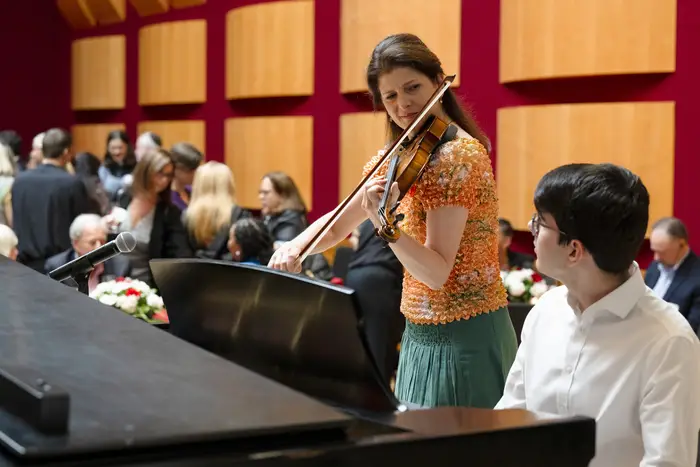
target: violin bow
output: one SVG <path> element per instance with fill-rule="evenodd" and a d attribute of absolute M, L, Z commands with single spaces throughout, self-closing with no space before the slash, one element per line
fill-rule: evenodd
<path fill-rule="evenodd" d="M 346 197 L 340 205 L 336 207 L 329 219 L 300 252 L 298 259 L 299 263 L 303 262 L 313 249 L 328 232 L 332 227 L 336 221 L 347 209 L 351 200 L 364 185 L 374 176 L 385 161 L 392 156 L 403 143 L 415 130 L 418 125 L 442 97 L 452 84 L 457 75 L 453 74 L 446 77 L 423 108 L 404 131 L 392 144 L 389 149 L 380 159 L 356 187 L 351 194 Z"/>

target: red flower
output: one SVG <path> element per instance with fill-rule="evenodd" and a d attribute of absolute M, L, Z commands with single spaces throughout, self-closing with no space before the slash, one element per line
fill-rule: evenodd
<path fill-rule="evenodd" d="M 120 276 L 115 279 L 115 282 L 124 282 L 125 280 L 125 278 Z"/>
<path fill-rule="evenodd" d="M 166 309 L 165 308 L 161 310 L 155 313 L 154 312 L 153 319 L 155 319 L 165 323 L 169 323 L 169 317 L 168 317 Z"/>
<path fill-rule="evenodd" d="M 130 288 L 125 291 L 125 295 L 128 296 L 133 296 L 140 297 L 141 294 L 142 293 L 137 290 L 133 288 Z"/>
<path fill-rule="evenodd" d="M 533 283 L 536 283 L 542 281 L 542 276 L 535 272 L 534 274 L 533 272 L 532 279 Z"/>

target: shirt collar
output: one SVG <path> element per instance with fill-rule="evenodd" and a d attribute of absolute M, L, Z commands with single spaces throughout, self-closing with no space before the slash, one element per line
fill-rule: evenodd
<path fill-rule="evenodd" d="M 617 316 L 622 319 L 625 319 L 636 304 L 646 293 L 646 285 L 642 276 L 641 271 L 637 263 L 634 261 L 630 268 L 630 276 L 624 283 L 604 297 L 599 300 L 586 309 L 584 315 L 593 316 L 599 311 L 607 311 Z M 572 300 L 567 296 L 568 303 L 573 309 L 578 311 L 578 307 L 574 306 Z"/>
<path fill-rule="evenodd" d="M 678 270 L 678 269 L 683 263 L 687 258 L 690 253 L 691 249 L 688 249 L 685 255 L 672 267 L 667 267 L 660 263 L 657 263 L 657 266 L 660 272 L 674 272 Z"/>

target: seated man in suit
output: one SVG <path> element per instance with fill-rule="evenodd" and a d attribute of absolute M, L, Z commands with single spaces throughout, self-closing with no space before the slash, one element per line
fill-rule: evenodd
<path fill-rule="evenodd" d="M 500 269 L 503 271 L 509 271 L 515 268 L 525 269 L 528 268 L 533 268 L 534 257 L 526 254 L 513 251 L 510 248 L 514 233 L 513 227 L 509 221 L 499 217 L 499 247 Z"/>
<path fill-rule="evenodd" d="M 51 257 L 45 262 L 45 272 L 47 273 L 69 262 L 98 248 L 107 242 L 107 231 L 100 216 L 95 214 L 83 214 L 76 217 L 69 227 L 69 234 L 72 244 L 72 248 Z M 91 274 L 89 280 L 89 288 L 91 292 L 98 283 L 116 279 L 118 277 L 128 277 L 131 272 L 130 262 L 125 255 L 121 254 L 114 257 L 96 267 Z M 77 283 L 71 279 L 67 279 L 64 283 L 77 288 Z"/>
<path fill-rule="evenodd" d="M 650 245 L 654 255 L 654 261 L 650 264 L 645 277 L 646 284 L 661 298 L 670 303 L 678 305 L 679 311 L 689 322 L 696 334 L 700 331 L 700 262 L 689 246 L 687 229 L 681 220 L 673 217 L 667 217 L 659 220 L 653 225 L 650 240 Z"/>

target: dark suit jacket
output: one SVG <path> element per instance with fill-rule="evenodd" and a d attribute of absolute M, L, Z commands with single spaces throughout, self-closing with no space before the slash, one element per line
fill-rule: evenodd
<path fill-rule="evenodd" d="M 19 173 L 12 186 L 13 228 L 18 238 L 18 261 L 39 272 L 43 272 L 45 261 L 52 256 L 71 248 L 71 241 L 69 237 L 69 228 L 73 220 L 80 214 L 93 212 L 84 183 L 78 178 L 57 166 L 43 164 L 32 170 Z"/>
<path fill-rule="evenodd" d="M 115 279 L 118 277 L 128 277 L 131 273 L 131 266 L 127 256 L 123 255 L 118 255 L 104 262 L 104 271 L 100 277 L 100 282 L 104 282 Z M 48 259 L 45 263 L 45 270 L 46 274 L 59 267 L 71 261 L 77 257 L 76 252 L 71 248 Z M 77 283 L 71 279 L 66 279 L 63 283 L 70 286 L 77 287 Z"/>
<path fill-rule="evenodd" d="M 688 321 L 693 329 L 696 333 L 700 332 L 700 259 L 691 251 L 683 262 L 676 271 L 672 282 L 663 298 L 668 302 L 677 304 L 681 313 Z M 656 284 L 660 276 L 657 261 L 652 261 L 647 270 L 645 277 L 645 282 L 649 288 L 653 288 Z"/>

